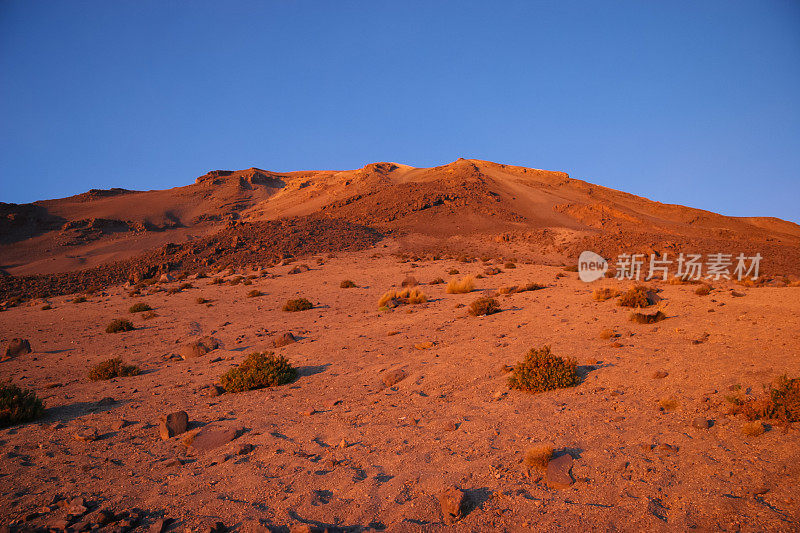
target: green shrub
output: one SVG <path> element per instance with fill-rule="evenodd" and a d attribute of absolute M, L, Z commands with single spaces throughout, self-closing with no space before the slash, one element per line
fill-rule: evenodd
<path fill-rule="evenodd" d="M 340 288 L 344 289 L 351 288 L 355 288 L 356 284 L 351 280 L 343 280 L 340 284 Z"/>
<path fill-rule="evenodd" d="M 143 302 L 140 302 L 133 305 L 129 308 L 129 313 L 135 313 L 149 311 L 153 309 L 147 304 Z"/>
<path fill-rule="evenodd" d="M 482 297 L 472 302 L 469 307 L 469 314 L 473 316 L 482 316 L 496 313 L 500 311 L 500 307 L 498 303 L 494 298 L 488 297 Z"/>
<path fill-rule="evenodd" d="M 39 399 L 33 391 L 21 388 L 14 384 L 8 383 L 0 386 L 0 428 L 10 427 L 10 426 L 34 420 L 42 416 L 44 412 L 44 405 L 41 399 Z"/>
<path fill-rule="evenodd" d="M 297 376 L 297 370 L 289 364 L 288 360 L 282 356 L 277 356 L 272 352 L 266 352 L 260 353 L 256 352 L 249 355 L 240 366 L 229 370 L 221 377 L 222 387 L 228 392 L 241 392 L 266 387 L 281 385 L 293 381 Z"/>
<path fill-rule="evenodd" d="M 89 379 L 93 381 L 107 380 L 112 378 L 134 376 L 140 374 L 140 369 L 134 365 L 128 365 L 123 362 L 121 358 L 117 357 L 100 362 L 91 369 L 89 373 Z"/>
<path fill-rule="evenodd" d="M 285 303 L 283 307 L 283 311 L 292 312 L 302 311 L 312 309 L 313 305 L 310 301 L 305 298 L 298 298 L 289 300 Z"/>
<path fill-rule="evenodd" d="M 512 374 L 508 379 L 509 388 L 532 392 L 540 392 L 577 385 L 579 381 L 577 373 L 577 362 L 571 358 L 564 359 L 551 353 L 550 346 L 545 346 L 540 349 L 531 349 L 523 360 L 514 367 Z"/>
<path fill-rule="evenodd" d="M 130 331 L 135 329 L 133 325 L 129 320 L 125 319 L 114 319 L 106 328 L 106 333 L 112 333 Z"/>

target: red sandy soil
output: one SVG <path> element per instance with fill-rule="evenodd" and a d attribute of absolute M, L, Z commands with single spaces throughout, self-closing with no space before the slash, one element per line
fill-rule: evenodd
<path fill-rule="evenodd" d="M 262 531 L 266 530 L 399 531 L 660 530 L 799 531 L 798 427 L 768 420 L 764 435 L 748 436 L 728 397 L 759 398 L 778 375 L 799 376 L 800 301 L 797 284 L 800 226 L 779 219 L 730 217 L 652 201 L 569 178 L 566 174 L 473 160 L 427 169 L 380 162 L 358 170 L 275 173 L 255 169 L 210 172 L 189 186 L 163 191 L 99 191 L 26 205 L 0 204 L 0 297 L 0 347 L 15 337 L 29 339 L 34 352 L 0 360 L 0 378 L 34 390 L 47 403 L 43 419 L 0 430 L 0 522 L 15 531 L 97 527 L 103 509 L 115 515 L 107 531 Z M 591 298 L 596 287 L 628 288 L 629 283 L 606 278 L 588 285 L 562 268 L 587 248 L 600 253 L 759 252 L 771 282 L 761 287 L 718 281 L 706 297 L 695 294 L 696 285 L 654 282 L 666 321 L 641 325 L 629 321 L 629 309 Z M 508 390 L 508 367 L 546 344 L 559 356 L 576 358 L 581 379 L 577 386 L 536 394 Z M 252 352 L 269 350 L 285 355 L 301 374 L 290 384 L 241 393 L 218 393 L 219 377 Z M 558 462 L 573 460 L 558 486 L 548 474 L 523 466 L 526 449 L 552 445 Z M 378 299 L 409 276 L 416 277 L 429 301 L 379 311 Z M 527 281 L 546 285 L 540 290 L 497 296 L 502 312 L 485 317 L 468 316 L 467 306 L 475 299 Z M 87 379 L 92 366 L 113 356 L 142 368 L 139 375 L 96 382 Z M 472 294 L 449 294 L 431 280 L 483 273 L 489 267 L 501 271 L 478 280 Z M 233 427 L 232 440 L 206 451 L 184 442 L 187 434 Z M 188 412 L 190 432 L 163 440 L 159 436 L 159 417 L 181 410 Z M 453 484 L 465 495 L 464 516 L 453 523 L 444 515 L 438 498 Z M 217 338 L 222 346 L 193 359 L 177 357 L 184 345 L 205 336 Z M 292 313 L 280 311 L 287 298 L 311 299 L 314 309 Z M 115 318 L 130 318 L 134 331 L 106 334 L 106 325 Z M 137 301 L 151 305 L 156 317 L 127 311 Z M 298 341 L 275 349 L 272 340 L 291 331 Z M 399 369 L 405 378 L 387 387 L 383 379 Z M 75 293 L 86 293 L 87 302 L 74 303 Z M 339 288 L 349 278 L 357 288 Z"/>
<path fill-rule="evenodd" d="M 92 295 L 79 305 L 64 297 L 30 303 L 0 313 L 2 338 L 28 336 L 35 352 L 0 363 L 2 376 L 39 392 L 48 406 L 43 420 L 0 431 L 2 446 L 0 516 L 4 521 L 28 519 L 27 526 L 50 526 L 68 512 L 53 501 L 84 497 L 90 509 L 141 510 L 143 528 L 162 515 L 174 520 L 172 528 L 199 530 L 218 521 L 244 529 L 310 525 L 352 531 L 374 528 L 390 531 L 514 531 L 541 529 L 790 531 L 800 525 L 797 453 L 800 433 L 775 426 L 759 437 L 744 436 L 742 417 L 727 415 L 732 388 L 755 396 L 779 374 L 800 375 L 796 346 L 800 300 L 797 287 L 745 287 L 721 282 L 706 297 L 693 294 L 696 286 L 656 283 L 668 320 L 649 326 L 630 323 L 627 309 L 591 299 L 596 286 L 625 287 L 629 284 L 610 279 L 587 285 L 559 268 L 522 263 L 478 281 L 475 293 L 446 295 L 445 286 L 424 284 L 455 269 L 477 275 L 487 265 L 446 260 L 411 263 L 386 254 L 398 245 L 390 241 L 377 249 L 309 259 L 307 272 L 288 274 L 294 263 L 258 272 L 251 285 L 215 285 L 208 279 L 192 280 L 193 287 L 168 295 L 179 282 L 156 284 L 132 298 L 118 285 Z M 276 349 L 301 370 L 293 384 L 243 393 L 209 396 L 210 386 L 253 351 L 272 349 L 271 337 L 291 330 L 299 342 Z M 548 344 L 557 355 L 577 358 L 582 382 L 575 387 L 537 394 L 508 390 L 503 365 L 514 365 L 529 348 Z M 182 444 L 181 435 L 162 442 L 158 435 L 158 416 L 182 409 L 196 425 L 240 425 L 246 432 L 228 444 L 204 453 Z M 569 488 L 557 490 L 521 465 L 527 447 L 545 443 L 574 458 Z M 471 317 L 461 305 L 499 287 L 533 281 L 547 285 L 546 289 L 498 297 L 503 311 L 487 317 Z M 420 280 L 429 302 L 379 312 L 378 297 L 410 274 Z M 91 366 L 114 355 L 141 367 L 142 375 L 97 383 L 86 378 Z M 436 497 L 452 483 L 465 490 L 470 502 L 465 518 L 446 526 Z M 185 343 L 206 335 L 220 339 L 222 347 L 193 360 L 171 359 Z M 285 300 L 305 296 L 316 305 L 311 311 L 281 312 Z M 137 329 L 111 335 L 103 330 L 116 317 L 130 317 Z M 135 302 L 148 302 L 159 316 L 149 320 L 126 311 Z M 408 376 L 391 388 L 381 383 L 384 374 L 399 368 Z M 88 427 L 97 429 L 100 439 L 84 443 L 73 436 Z M 659 400 L 675 398 L 675 411 L 661 411 Z M 707 430 L 691 426 L 696 417 L 713 422 Z M 620 336 L 602 340 L 598 334 L 608 327 Z M 339 289 L 343 279 L 353 279 L 357 288 Z M 254 287 L 265 295 L 247 299 Z M 195 303 L 200 295 L 211 305 Z"/>

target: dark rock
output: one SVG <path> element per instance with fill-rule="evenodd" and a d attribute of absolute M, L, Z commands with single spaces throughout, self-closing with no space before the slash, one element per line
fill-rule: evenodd
<path fill-rule="evenodd" d="M 13 338 L 7 345 L 4 352 L 4 358 L 10 358 L 26 354 L 33 352 L 32 351 L 29 341 L 27 339 L 17 338 Z"/>
<path fill-rule="evenodd" d="M 297 342 L 296 337 L 290 332 L 286 332 L 280 336 L 276 336 L 272 341 L 274 347 L 278 348 L 284 346 Z"/>
<path fill-rule="evenodd" d="M 175 436 L 186 432 L 188 428 L 188 424 L 189 420 L 188 415 L 185 411 L 178 411 L 161 417 L 159 424 L 159 433 L 162 440 L 167 440 Z"/>
<path fill-rule="evenodd" d="M 465 494 L 462 490 L 455 486 L 451 486 L 444 491 L 439 495 L 439 500 L 445 523 L 452 523 L 458 520 L 464 516 L 465 508 L 467 499 Z"/>
<path fill-rule="evenodd" d="M 212 351 L 220 347 L 220 343 L 218 339 L 208 336 L 207 336 L 186 344 L 180 348 L 179 355 L 185 360 L 200 357 L 211 351 Z"/>

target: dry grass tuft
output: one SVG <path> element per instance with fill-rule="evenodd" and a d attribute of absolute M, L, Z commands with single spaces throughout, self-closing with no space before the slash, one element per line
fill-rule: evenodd
<path fill-rule="evenodd" d="M 460 273 L 458 269 L 450 269 L 448 272 L 449 275 L 457 275 Z"/>
<path fill-rule="evenodd" d="M 597 301 L 605 301 L 609 299 L 617 296 L 620 294 L 618 290 L 611 288 L 605 287 L 607 288 L 601 288 L 595 289 L 592 295 L 593 299 Z"/>
<path fill-rule="evenodd" d="M 344 289 L 351 288 L 355 288 L 356 284 L 351 280 L 343 280 L 340 284 L 340 288 Z"/>
<path fill-rule="evenodd" d="M 140 374 L 140 369 L 134 365 L 127 365 L 118 357 L 100 362 L 91 369 L 89 373 L 89 379 L 93 381 L 107 380 L 112 378 L 134 376 Z"/>
<path fill-rule="evenodd" d="M 249 291 L 247 295 L 247 297 L 251 298 L 263 296 L 265 294 L 261 292 L 261 291 L 257 289 L 252 289 L 254 290 Z"/>
<path fill-rule="evenodd" d="M 546 288 L 546 286 L 534 282 L 530 282 L 524 285 L 518 285 L 502 287 L 497 291 L 501 294 L 513 294 L 518 293 L 538 290 Z"/>
<path fill-rule="evenodd" d="M 313 308 L 313 304 L 305 298 L 299 298 L 288 300 L 283 306 L 282 310 L 288 312 L 295 312 L 309 310 Z"/>
<path fill-rule="evenodd" d="M 148 311 L 141 315 L 144 320 L 149 320 L 155 318 L 159 316 L 155 311 Z"/>
<path fill-rule="evenodd" d="M 125 319 L 116 319 L 107 325 L 105 332 L 109 333 L 113 333 L 131 331 L 135 329 L 133 325 L 129 320 Z"/>
<path fill-rule="evenodd" d="M 531 349 L 526 355 L 525 359 L 517 364 L 514 368 L 511 375 L 508 379 L 508 384 L 510 388 L 531 392 L 541 392 L 578 385 L 577 364 L 575 359 L 570 358 L 566 359 L 552 354 L 550 346 L 544 346 L 539 349 Z"/>
<path fill-rule="evenodd" d="M 489 297 L 482 297 L 474 301 L 470 304 L 468 312 L 473 316 L 485 316 L 500 312 L 500 306 L 496 299 Z"/>
<path fill-rule="evenodd" d="M 540 445 L 529 448 L 526 452 L 524 463 L 530 473 L 531 470 L 544 471 L 552 458 L 554 453 L 553 447 L 549 445 Z"/>
<path fill-rule="evenodd" d="M 379 300 L 378 305 L 379 308 L 392 308 L 397 306 L 410 304 L 412 305 L 427 302 L 427 296 L 421 290 L 414 288 L 405 288 L 400 291 L 394 290 L 387 291 Z"/>
<path fill-rule="evenodd" d="M 37 419 L 44 415 L 44 405 L 41 399 L 39 399 L 33 391 L 21 388 L 14 384 L 6 383 L 0 385 L 0 428 L 3 428 Z"/>
<path fill-rule="evenodd" d="M 129 313 L 135 313 L 149 311 L 153 309 L 147 304 L 143 302 L 140 302 L 133 305 L 129 308 Z"/>
<path fill-rule="evenodd" d="M 637 285 L 632 287 L 627 291 L 621 295 L 617 301 L 617 305 L 621 306 L 638 308 L 643 307 L 648 307 L 656 303 L 657 299 L 655 291 L 647 286 L 641 285 Z"/>
<path fill-rule="evenodd" d="M 457 294 L 468 293 L 475 289 L 474 277 L 469 275 L 459 279 L 461 280 L 454 279 L 449 282 L 445 291 L 449 294 Z"/>
<path fill-rule="evenodd" d="M 667 315 L 660 310 L 655 313 L 647 313 L 633 312 L 629 315 L 629 319 L 635 323 L 644 324 L 649 324 L 658 322 L 663 320 L 667 318 Z"/>

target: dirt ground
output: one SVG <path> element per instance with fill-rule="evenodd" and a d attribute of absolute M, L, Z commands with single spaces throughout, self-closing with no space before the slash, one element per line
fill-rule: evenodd
<path fill-rule="evenodd" d="M 558 267 L 524 264 L 478 280 L 472 294 L 446 294 L 444 284 L 428 285 L 433 278 L 481 273 L 487 265 L 446 260 L 410 263 L 393 256 L 397 244 L 388 239 L 373 249 L 302 260 L 311 270 L 288 274 L 297 263 L 274 267 L 248 285 L 216 285 L 203 278 L 176 294 L 155 290 L 179 286 L 179 282 L 160 284 L 132 298 L 121 285 L 91 295 L 85 303 L 71 303 L 72 295 L 32 301 L 0 313 L 0 341 L 28 337 L 35 352 L 0 363 L 0 378 L 35 390 L 47 405 L 43 420 L 0 430 L 0 522 L 31 528 L 61 526 L 75 498 L 84 498 L 88 512 L 138 513 L 141 531 L 159 518 L 169 518 L 166 530 L 212 531 L 216 522 L 242 530 L 284 530 L 303 525 L 349 531 L 519 531 L 567 529 L 621 531 L 723 530 L 728 531 L 800 531 L 800 431 L 773 426 L 756 438 L 743 434 L 744 418 L 728 415 L 726 396 L 738 391 L 756 395 L 779 374 L 800 375 L 800 287 L 749 288 L 722 281 L 706 297 L 694 294 L 695 286 L 657 283 L 667 321 L 642 326 L 628 320 L 629 309 L 592 299 L 592 290 L 601 286 L 626 288 L 631 283 L 609 280 L 587 284 Z M 514 365 L 531 348 L 545 345 L 558 355 L 577 358 L 582 382 L 574 387 L 537 394 L 508 390 L 504 365 Z M 285 355 L 301 372 L 292 384 L 242 393 L 213 395 L 218 377 L 253 352 L 270 349 Z M 241 436 L 207 452 L 182 443 L 184 435 L 160 440 L 159 416 L 185 409 L 193 428 L 237 427 Z M 545 443 L 574 458 L 569 488 L 552 489 L 541 475 L 522 466 L 526 449 Z M 545 289 L 499 297 L 501 313 L 473 318 L 463 306 L 499 287 L 532 281 L 547 285 Z M 411 274 L 430 301 L 379 312 L 378 298 Z M 92 383 L 86 375 L 94 364 L 116 356 L 143 369 L 141 375 Z M 454 483 L 467 494 L 466 515 L 452 525 L 444 522 L 438 494 Z M 222 347 L 192 360 L 175 357 L 182 345 L 207 334 L 221 340 Z M 280 310 L 285 300 L 303 296 L 315 303 L 312 310 L 291 313 Z M 112 334 L 104 331 L 111 319 L 123 317 L 133 321 L 136 330 Z M 127 309 L 140 300 L 152 306 L 158 316 L 147 321 Z M 299 338 L 295 344 L 272 349 L 271 338 L 289 331 Z M 407 377 L 387 388 L 381 377 L 399 367 Z M 97 440 L 78 440 L 89 428 L 98 431 Z M 694 427 L 697 418 L 711 421 L 709 429 Z M 601 339 L 603 329 L 612 329 L 620 337 Z M 357 288 L 339 288 L 345 278 L 356 282 Z M 664 399 L 673 399 L 674 410 L 659 407 Z M 265 295 L 246 297 L 255 288 Z"/>

